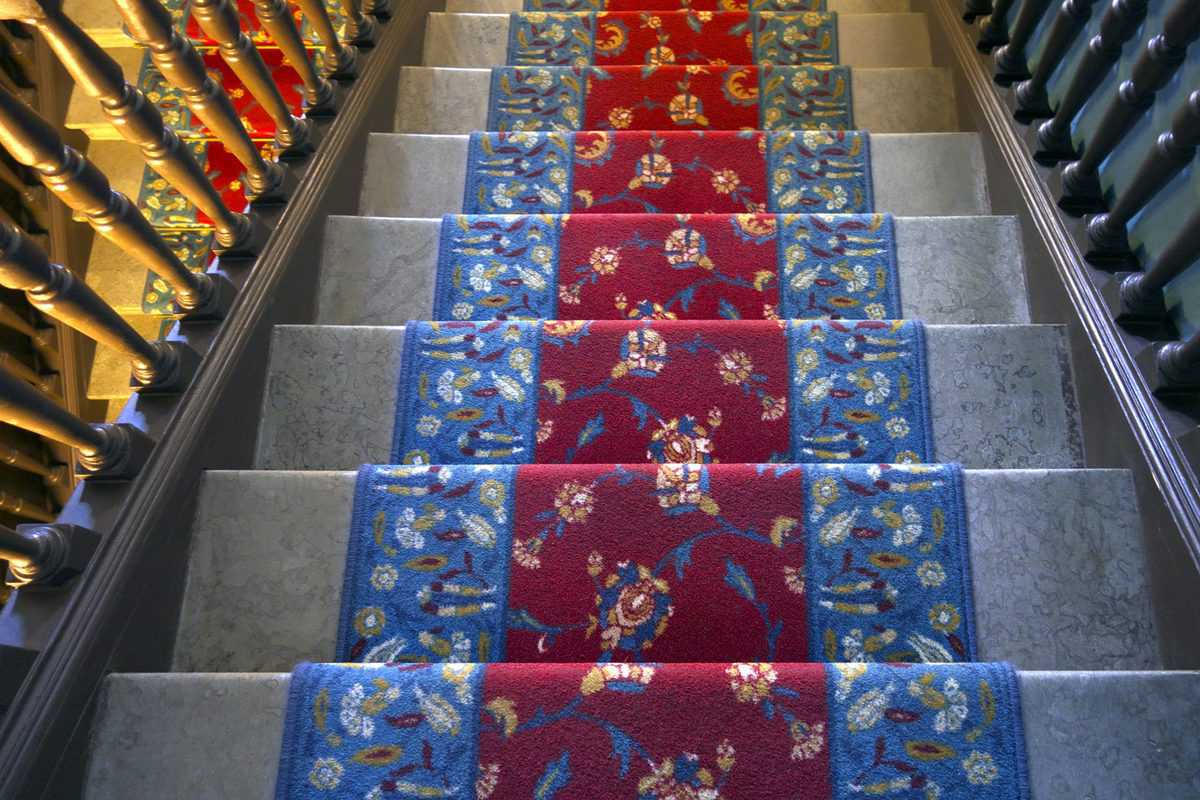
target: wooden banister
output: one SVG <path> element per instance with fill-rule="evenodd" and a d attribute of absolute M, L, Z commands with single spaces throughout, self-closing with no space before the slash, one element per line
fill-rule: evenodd
<path fill-rule="evenodd" d="M 1015 89 L 1016 105 L 1013 116 L 1023 124 L 1028 124 L 1036 119 L 1053 117 L 1053 111 L 1050 107 L 1047 92 L 1048 81 L 1089 19 L 1094 0 L 1063 0 L 1050 27 L 1036 66 L 1029 80 L 1022 81 Z"/>
<path fill-rule="evenodd" d="M 322 43 L 327 73 L 331 77 L 338 80 L 351 80 L 358 75 L 357 50 L 340 41 L 325 7 L 323 0 L 295 0 L 297 4 Z"/>
<path fill-rule="evenodd" d="M 1030 77 L 1027 64 L 1026 48 L 1036 28 L 1050 5 L 1051 0 L 1023 0 L 1020 6 L 1009 37 L 1009 41 L 995 52 L 995 66 L 994 81 L 1003 86 L 1008 86 L 1015 82 Z"/>
<path fill-rule="evenodd" d="M 304 86 L 305 108 L 307 116 L 334 116 L 337 110 L 338 100 L 333 84 L 316 70 L 303 43 L 289 8 L 284 0 L 254 0 L 255 13 L 261 24 L 281 51 L 285 60 L 299 75 Z"/>

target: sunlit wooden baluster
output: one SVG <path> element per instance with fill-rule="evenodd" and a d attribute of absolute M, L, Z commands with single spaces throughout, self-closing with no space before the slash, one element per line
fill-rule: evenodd
<path fill-rule="evenodd" d="M 249 37 L 241 28 L 237 11 L 230 0 L 193 0 L 190 7 L 193 15 L 207 35 L 218 43 L 221 56 L 239 79 L 272 119 L 276 129 L 275 142 L 283 157 L 299 157 L 312 152 L 309 121 L 293 117 L 261 56 Z"/>
<path fill-rule="evenodd" d="M 56 405 L 36 389 L 4 370 L 0 370 L 0 421 L 73 447 L 78 451 L 81 473 L 97 479 L 127 479 L 133 477 L 144 463 L 153 444 L 142 432 L 126 424 L 89 424 Z"/>
<path fill-rule="evenodd" d="M 1078 214 L 1102 210 L 1104 206 L 1098 168 L 1144 112 L 1153 104 L 1156 93 L 1168 82 L 1184 60 L 1188 46 L 1200 35 L 1200 0 L 1179 0 L 1164 20 L 1163 31 L 1148 42 L 1133 66 L 1129 79 L 1121 83 L 1115 95 L 1109 102 L 1099 123 L 1089 137 L 1079 160 L 1067 166 L 1062 173 L 1063 196 L 1058 204 L 1067 213 Z"/>
<path fill-rule="evenodd" d="M 1101 19 L 1098 34 L 1090 39 L 1083 56 L 1071 77 L 1068 87 L 1052 118 L 1038 128 L 1034 159 L 1043 165 L 1052 166 L 1060 161 L 1074 159 L 1076 155 L 1070 134 L 1070 126 L 1079 111 L 1095 91 L 1108 71 L 1120 56 L 1122 45 L 1133 36 L 1146 14 L 1147 0 L 1111 0 Z"/>
<path fill-rule="evenodd" d="M 333 84 L 315 69 L 301 38 L 289 8 L 284 0 L 254 0 L 255 14 L 288 63 L 299 75 L 304 86 L 305 108 L 307 116 L 333 116 L 337 109 L 337 96 Z"/>
<path fill-rule="evenodd" d="M 147 341 L 89 287 L 64 267 L 50 262 L 45 253 L 15 227 L 3 224 L 0 228 L 0 286 L 25 292 L 30 305 L 100 343 L 131 358 L 135 381 L 142 390 L 153 392 L 177 392 L 185 388 L 197 365 L 195 352 L 177 342 Z"/>
<path fill-rule="evenodd" d="M 44 522 L 51 522 L 56 517 L 46 509 L 44 505 L 11 492 L 0 490 L 0 510 L 19 517 Z M 0 551 L 0 558 L 5 558 L 4 554 Z"/>
<path fill-rule="evenodd" d="M 1021 82 L 1015 89 L 1016 105 L 1013 116 L 1023 124 L 1029 124 L 1036 119 L 1054 116 L 1046 93 L 1048 81 L 1089 19 L 1094 0 L 1063 0 L 1046 36 L 1046 42 L 1038 57 L 1038 62 L 1030 79 Z"/>
<path fill-rule="evenodd" d="M 203 60 L 190 41 L 176 32 L 170 13 L 156 0 L 114 0 L 133 38 L 147 48 L 155 65 L 169 83 L 181 91 L 189 108 L 225 147 L 245 168 L 250 197 L 261 203 L 281 203 L 286 201 L 295 187 L 295 177 L 281 164 L 265 160 L 245 129 L 230 98 L 223 88 L 209 76 Z"/>
<path fill-rule="evenodd" d="M 1050 4 L 1050 0 L 1024 0 L 1019 7 L 1008 42 L 995 52 L 995 68 L 994 81 L 1003 86 L 1008 86 L 1017 81 L 1030 77 L 1026 60 L 1026 48 L 1038 24 L 1041 20 Z"/>
<path fill-rule="evenodd" d="M 1110 298 L 1110 305 L 1118 322 L 1133 331 L 1158 338 L 1169 332 L 1166 307 L 1163 291 L 1169 283 L 1200 260 L 1200 209 L 1182 222 L 1175 237 L 1145 271 L 1126 275 L 1119 284 L 1119 292 L 1114 303 Z"/>
<path fill-rule="evenodd" d="M 19 531 L 0 525 L 0 558 L 8 562 L 8 573 L 5 577 L 6 583 L 14 588 L 30 585 L 57 586 L 65 584 L 83 572 L 100 542 L 100 538 L 94 531 L 70 524 L 34 524 L 19 526 Z M 31 516 L 49 523 L 54 517 L 44 512 Z"/>
<path fill-rule="evenodd" d="M 1157 374 L 1151 374 L 1151 385 L 1155 395 L 1170 404 L 1186 405 L 1195 411 L 1200 400 L 1200 332 L 1183 341 L 1167 343 L 1154 350 L 1154 362 Z"/>
<path fill-rule="evenodd" d="M 11 0 L 0 0 L 0 18 L 20 20 L 37 27 L 68 71 L 79 89 L 100 101 L 101 108 L 123 138 L 139 147 L 146 162 L 213 222 L 218 251 L 233 256 L 253 256 L 261 250 L 269 232 L 257 219 L 230 210 L 208 179 L 203 169 L 170 128 L 166 127 L 159 111 L 138 89 L 125 81 L 120 65 L 64 14 L 57 0 L 29 0 L 15 3 Z"/>
<path fill-rule="evenodd" d="M 991 13 L 981 24 L 980 32 L 976 47 L 982 52 L 989 52 L 993 49 L 1008 42 L 1009 35 L 1007 18 L 1016 0 L 994 0 Z"/>
<path fill-rule="evenodd" d="M 353 45 L 360 48 L 369 48 L 374 46 L 376 34 L 376 25 L 374 19 L 364 16 L 361 7 L 360 0 L 344 0 L 347 21 L 346 32 L 346 38 Z"/>
<path fill-rule="evenodd" d="M 95 166 L 62 140 L 55 127 L 22 102 L 6 92 L 0 91 L 0 143 L 19 162 L 33 169 L 46 186 L 67 205 L 81 214 L 95 230 L 165 279 L 175 290 L 177 303 L 183 312 L 211 318 L 227 308 L 233 289 L 223 277 L 213 274 L 195 273 L 187 269 L 159 234 L 124 195 L 112 190 L 108 180 Z"/>
<path fill-rule="evenodd" d="M 61 464 L 55 465 L 45 464 L 32 456 L 16 448 L 10 446 L 0 445 L 0 462 L 22 471 L 40 476 L 48 486 L 65 486 L 68 478 L 66 466 Z"/>
<path fill-rule="evenodd" d="M 357 76 L 357 51 L 341 42 L 336 33 L 324 4 L 324 0 L 296 0 L 296 3 L 316 33 L 322 45 L 326 64 L 325 70 L 333 79 L 348 80 Z"/>
<path fill-rule="evenodd" d="M 0 303 L 0 326 L 6 327 L 16 331 L 29 339 L 38 355 L 52 363 L 60 363 L 61 356 L 57 348 L 53 328 L 42 329 L 36 328 L 6 304 Z"/>
<path fill-rule="evenodd" d="M 1131 183 L 1116 199 L 1111 210 L 1090 220 L 1087 229 L 1089 245 L 1085 258 L 1090 263 L 1102 269 L 1115 270 L 1132 267 L 1135 263 L 1127 237 L 1127 224 L 1168 182 L 1191 162 L 1200 143 L 1200 90 L 1191 93 L 1172 119 L 1170 129 L 1159 136 L 1139 166 Z"/>
<path fill-rule="evenodd" d="M 963 10 L 962 18 L 965 23 L 972 24 L 978 18 L 992 13 L 992 5 L 991 0 L 965 0 Z"/>

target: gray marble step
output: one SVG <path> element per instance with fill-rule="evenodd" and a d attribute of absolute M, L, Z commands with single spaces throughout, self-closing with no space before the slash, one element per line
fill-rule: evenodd
<path fill-rule="evenodd" d="M 939 324 L 1028 323 L 1029 316 L 1019 223 L 1016 217 L 975 216 L 967 217 L 911 217 L 895 219 L 897 258 L 904 317 Z M 431 318 L 441 219 L 332 216 L 327 221 L 320 278 L 317 323 L 329 325 L 386 325 Z"/>
<path fill-rule="evenodd" d="M 866 69 L 851 70 L 852 113 L 855 127 L 875 133 L 908 133 L 959 130 L 953 82 L 949 70 L 935 67 Z M 400 70 L 394 131 L 408 133 L 455 134 L 487 129 L 491 71 L 483 69 L 405 67 Z"/>
<path fill-rule="evenodd" d="M 938 325 L 926 327 L 932 422 L 937 459 L 973 468 L 1058 468 L 1083 466 L 1083 455 L 1064 327 L 1052 325 Z M 277 326 L 273 333 L 267 382 L 256 450 L 257 469 L 355 469 L 362 464 L 389 461 L 404 327 L 330 326 Z"/>
<path fill-rule="evenodd" d="M 1130 474 L 1122 470 L 967 470 L 965 482 L 979 659 L 1006 660 L 1023 669 L 1152 669 L 1161 667 L 1151 610 L 1136 501 Z M 355 472 L 217 471 L 204 475 L 193 529 L 190 564 L 172 669 L 185 672 L 248 672 L 288 670 L 297 662 L 334 659 L 341 587 L 356 476 Z"/>
<path fill-rule="evenodd" d="M 893 13 L 910 11 L 912 7 L 910 0 L 827 0 L 826 6 L 827 10 L 843 14 L 855 14 L 889 12 Z M 452 13 L 507 13 L 524 11 L 524 0 L 447 0 L 445 10 Z M 679 7 L 683 8 L 682 1 Z"/>
<path fill-rule="evenodd" d="M 870 136 L 871 174 L 876 210 L 902 216 L 970 215 L 990 213 L 985 163 L 978 133 L 879 134 Z M 368 137 L 366 163 L 371 165 L 364 174 L 359 213 L 367 216 L 430 217 L 462 212 L 467 160 L 468 136 L 374 133 Z"/>
<path fill-rule="evenodd" d="M 927 17 L 921 13 L 850 13 L 837 16 L 839 63 L 853 67 L 925 67 L 933 65 Z M 506 64 L 510 18 L 508 14 L 482 13 L 430 13 L 424 41 L 423 65 L 434 67 L 491 67 Z"/>
<path fill-rule="evenodd" d="M 286 674 L 191 674 L 116 674 L 105 679 L 92 736 L 84 800 L 157 800 L 164 797 L 197 800 L 272 800 L 290 676 Z M 1018 673 L 1032 800 L 1194 800 L 1200 790 L 1200 672 L 1022 672 Z"/>

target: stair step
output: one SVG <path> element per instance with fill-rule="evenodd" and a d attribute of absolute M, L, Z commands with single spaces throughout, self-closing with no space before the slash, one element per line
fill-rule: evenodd
<path fill-rule="evenodd" d="M 85 800 L 130 800 L 134 798 L 186 797 L 190 800 L 272 800 L 290 680 L 290 674 L 192 674 L 112 674 L 105 681 L 93 730 Z M 1183 800 L 1195 797 L 1194 765 L 1200 761 L 1196 721 L 1200 716 L 1200 672 L 1022 672 L 1018 676 L 1032 799 L 1143 797 L 1159 800 Z"/>
<path fill-rule="evenodd" d="M 981 141 L 977 133 L 925 133 L 921 134 L 882 134 L 870 136 L 870 168 L 875 210 L 901 216 L 925 216 L 989 214 L 990 209 Z M 468 135 L 375 134 L 368 136 L 366 162 L 373 166 L 364 174 L 359 213 L 368 216 L 397 217 L 426 217 L 462 212 L 467 169 Z"/>
<path fill-rule="evenodd" d="M 967 470 L 964 481 L 973 578 L 978 659 L 1010 661 L 1022 669 L 1154 669 L 1160 666 L 1131 475 L 1124 470 Z M 173 664 L 175 671 L 244 672 L 287 670 L 299 661 L 333 660 L 356 472 L 210 471 L 203 480 L 192 535 L 192 551 Z"/>
<path fill-rule="evenodd" d="M 868 13 L 864 14 L 839 14 L 836 18 L 838 63 L 853 67 L 927 67 L 933 65 L 927 17 L 921 13 Z M 509 14 L 451 13 L 431 13 L 427 22 L 422 65 L 433 67 L 491 67 L 507 63 L 510 22 Z M 639 57 L 628 63 L 642 63 Z"/>
<path fill-rule="evenodd" d="M 852 120 L 855 127 L 875 133 L 906 133 L 952 131 L 959 129 L 953 83 L 949 70 L 938 67 L 872 69 L 855 69 L 850 72 Z M 489 88 L 491 84 L 491 71 L 482 69 L 403 67 L 400 73 L 397 107 L 394 131 L 404 133 L 456 134 L 488 129 Z M 638 67 L 614 69 L 641 71 Z M 713 68 L 718 75 L 725 68 Z M 614 75 L 612 80 L 621 80 L 621 75 Z"/>
<path fill-rule="evenodd" d="M 1052 325 L 934 325 L 926 327 L 930 402 L 937 459 L 974 468 L 1081 467 L 1082 451 L 1064 327 Z M 389 462 L 404 327 L 310 326 L 276 326 L 273 335 L 267 385 L 257 447 L 257 469 L 356 469 L 360 464 Z"/>
<path fill-rule="evenodd" d="M 911 10 L 911 0 L 826 0 L 826 10 L 842 14 L 893 13 L 907 12 Z M 452 13 L 511 13 L 525 10 L 524 0 L 447 0 L 445 11 Z M 686 4 L 681 0 L 678 7 L 683 8 Z"/>
<path fill-rule="evenodd" d="M 1029 322 L 1019 224 L 1015 217 L 973 216 L 969 217 L 904 217 L 895 219 L 896 250 L 904 317 L 938 324 L 1009 323 L 1017 324 Z M 317 323 L 327 325 L 396 325 L 412 319 L 431 319 L 441 219 L 332 216 L 327 222 L 320 278 Z"/>

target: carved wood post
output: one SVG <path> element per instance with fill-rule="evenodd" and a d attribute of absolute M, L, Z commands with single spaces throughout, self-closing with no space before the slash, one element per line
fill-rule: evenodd
<path fill-rule="evenodd" d="M 165 279 L 175 290 L 177 305 L 186 313 L 208 317 L 224 312 L 234 291 L 225 278 L 214 274 L 194 273 L 186 268 L 159 234 L 124 195 L 113 191 L 106 176 L 74 149 L 65 144 L 54 127 L 21 101 L 6 92 L 0 91 L 0 144 L 20 163 L 32 168 L 45 185 L 68 206 L 83 215 L 95 230 Z"/>
<path fill-rule="evenodd" d="M 304 87 L 306 110 L 307 116 L 333 116 L 337 109 L 337 97 L 332 83 L 316 71 L 301 38 L 285 0 L 254 0 L 255 14 L 282 53 L 286 61 L 299 75 Z"/>
<path fill-rule="evenodd" d="M 1036 27 L 1044 15 L 1050 4 L 1050 0 L 1022 0 L 1008 43 L 997 50 L 995 54 L 995 70 L 994 81 L 1003 86 L 1008 86 L 1017 81 L 1030 77 L 1026 60 L 1026 48 Z"/>
<path fill-rule="evenodd" d="M 1048 31 L 1045 43 L 1031 78 L 1020 83 L 1015 90 L 1016 105 L 1013 116 L 1023 124 L 1030 124 L 1034 119 L 1053 117 L 1047 94 L 1047 83 L 1090 17 L 1093 0 L 1063 0 Z"/>
<path fill-rule="evenodd" d="M 37 390 L 5 370 L 0 370 L 0 421 L 71 446 L 78 451 L 80 469 L 94 480 L 124 480 L 133 477 L 140 470 L 154 443 L 142 432 L 128 424 L 89 424 L 56 405 Z"/>
<path fill-rule="evenodd" d="M 361 7 L 360 0 L 344 0 L 347 22 L 346 32 L 348 41 L 353 45 L 359 48 L 370 48 L 374 46 L 376 34 L 376 24 L 374 19 L 364 16 Z"/>
<path fill-rule="evenodd" d="M 218 43 L 221 56 L 271 118 L 276 128 L 275 143 L 282 157 L 300 157 L 312 152 L 309 123 L 292 115 L 261 56 L 250 38 L 241 28 L 237 11 L 230 0 L 193 0 L 190 6 L 193 14 L 206 34 Z"/>
<path fill-rule="evenodd" d="M 1067 89 L 1053 117 L 1039 127 L 1033 159 L 1044 165 L 1052 166 L 1061 161 L 1077 157 L 1070 135 L 1070 127 L 1076 115 L 1091 96 L 1107 73 L 1120 56 L 1122 44 L 1133 36 L 1145 16 L 1147 0 L 1111 0 L 1101 19 L 1099 31 L 1089 42 L 1082 58 L 1071 78 Z"/>
<path fill-rule="evenodd" d="M 1119 323 L 1136 332 L 1148 331 L 1161 333 L 1164 329 L 1167 316 L 1163 292 L 1168 284 L 1200 259 L 1200 210 L 1196 210 L 1182 223 L 1176 236 L 1145 271 L 1126 275 L 1119 283 L 1119 296 L 1110 305 Z"/>
<path fill-rule="evenodd" d="M 1137 120 L 1153 104 L 1155 95 L 1169 80 L 1184 60 L 1188 46 L 1200 35 L 1200 0 L 1179 0 L 1164 20 L 1163 31 L 1150 40 L 1140 54 L 1132 69 L 1130 78 L 1120 84 L 1115 95 L 1106 107 L 1100 123 L 1087 141 L 1079 160 L 1065 168 L 1062 175 L 1063 196 L 1058 204 L 1067 213 L 1079 214 L 1103 210 L 1103 196 L 1099 178 L 1099 167 Z"/>
<path fill-rule="evenodd" d="M 125 81 L 119 65 L 72 21 L 61 12 L 61 0 L 0 0 L 0 17 L 18 19 L 38 28 L 76 83 L 84 92 L 100 101 L 101 108 L 123 138 L 139 147 L 147 164 L 175 187 L 192 203 L 213 221 L 218 250 L 228 255 L 253 256 L 261 250 L 268 233 L 256 220 L 228 209 L 200 166 L 171 129 L 166 127 L 158 110 L 139 90 Z"/>
<path fill-rule="evenodd" d="M 991 52 L 994 48 L 1007 43 L 1009 35 L 1007 18 L 1016 0 L 994 0 L 991 13 L 981 24 L 980 32 L 976 47 L 982 52 Z"/>
<path fill-rule="evenodd" d="M 51 264 L 45 253 L 15 227 L 3 224 L 0 228 L 0 286 L 24 292 L 32 306 L 96 341 L 128 356 L 132 362 L 134 379 L 142 389 L 161 393 L 182 391 L 190 380 L 198 363 L 196 353 L 176 342 L 147 341 L 89 287 L 61 265 Z"/>
<path fill-rule="evenodd" d="M 1085 257 L 1088 262 L 1102 269 L 1114 270 L 1133 266 L 1135 262 L 1127 238 L 1127 224 L 1173 177 L 1192 161 L 1200 140 L 1200 89 L 1191 93 L 1172 119 L 1170 129 L 1160 135 L 1139 166 L 1132 181 L 1126 190 L 1118 196 L 1110 212 L 1098 215 L 1090 221 L 1087 228 L 1089 247 Z"/>
<path fill-rule="evenodd" d="M 296 179 L 279 163 L 266 161 L 248 135 L 229 96 L 221 86 L 209 76 L 202 59 L 190 41 L 176 32 L 170 13 L 156 0 L 114 0 L 133 38 L 147 48 L 155 65 L 169 83 L 181 90 L 190 109 L 214 135 L 244 166 L 251 199 L 263 203 L 286 203 Z"/>
<path fill-rule="evenodd" d="M 341 42 L 338 37 L 322 0 L 296 0 L 297 4 L 322 43 L 326 65 L 325 71 L 334 79 L 349 80 L 357 76 L 358 71 L 357 60 L 357 51 Z"/>

